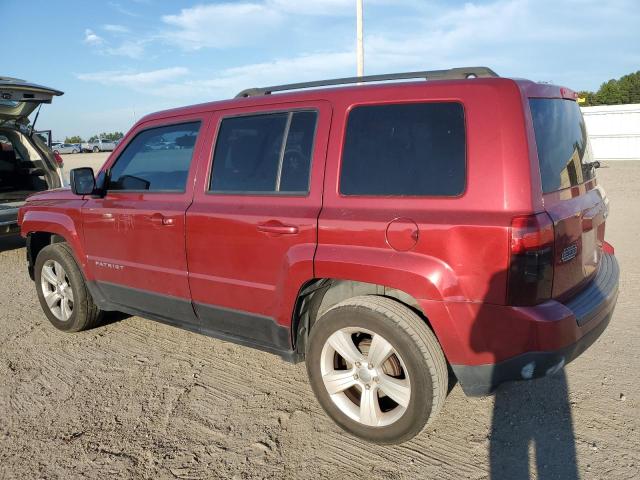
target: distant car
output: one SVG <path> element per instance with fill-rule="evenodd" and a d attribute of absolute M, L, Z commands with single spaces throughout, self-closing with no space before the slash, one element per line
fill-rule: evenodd
<path fill-rule="evenodd" d="M 54 153 L 61 154 L 75 154 L 80 152 L 80 148 L 75 144 L 60 143 L 62 144 L 52 145 L 52 149 Z"/>
<path fill-rule="evenodd" d="M 33 131 L 31 126 L 27 125 L 29 115 L 42 104 L 51 103 L 53 96 L 62 96 L 63 92 L 46 87 L 29 83 L 18 79 L 0 76 L 0 235 L 18 232 L 17 218 L 19 207 L 23 205 L 27 197 L 36 192 L 63 187 L 62 158 L 53 152 L 42 137 Z"/>
<path fill-rule="evenodd" d="M 81 150 L 84 152 L 93 152 L 95 153 L 103 151 L 112 151 L 117 147 L 117 142 L 105 139 L 99 139 L 98 141 L 92 142 L 85 142 L 81 144 Z"/>
<path fill-rule="evenodd" d="M 179 148 L 174 141 L 167 141 L 164 137 L 160 137 L 152 142 L 150 142 L 145 146 L 147 151 L 154 150 L 169 150 Z"/>

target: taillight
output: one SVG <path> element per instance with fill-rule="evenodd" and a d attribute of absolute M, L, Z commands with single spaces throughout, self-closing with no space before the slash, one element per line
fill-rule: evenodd
<path fill-rule="evenodd" d="M 510 247 L 510 265 L 508 279 L 508 304 L 513 305 L 534 305 L 551 298 L 553 276 L 554 254 L 554 228 L 552 219 L 545 213 L 533 215 L 514 217 L 511 224 Z"/>
<path fill-rule="evenodd" d="M 603 243 L 603 251 L 608 254 L 614 255 L 615 254 L 615 250 L 613 246 L 612 245 L 605 241 Z"/>
<path fill-rule="evenodd" d="M 56 165 L 60 168 L 62 168 L 64 165 L 64 161 L 60 154 L 56 152 L 54 152 L 54 158 Z"/>

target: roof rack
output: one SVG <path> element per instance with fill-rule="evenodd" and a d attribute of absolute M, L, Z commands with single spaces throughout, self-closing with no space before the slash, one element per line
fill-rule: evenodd
<path fill-rule="evenodd" d="M 255 96 L 268 95 L 274 92 L 328 86 L 360 83 L 422 78 L 426 80 L 457 79 L 464 79 L 485 77 L 500 77 L 494 71 L 487 67 L 461 67 L 444 70 L 421 71 L 352 77 L 287 84 L 267 87 L 246 89 L 237 94 L 235 98 L 242 98 Z"/>

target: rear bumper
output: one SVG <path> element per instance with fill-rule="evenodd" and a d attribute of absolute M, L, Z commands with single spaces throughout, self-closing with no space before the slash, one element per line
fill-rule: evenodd
<path fill-rule="evenodd" d="M 452 368 L 465 393 L 470 396 L 479 396 L 491 394 L 500 384 L 505 382 L 538 378 L 555 373 L 581 354 L 598 339 L 610 322 L 618 296 L 619 267 L 614 255 L 604 254 L 597 276 L 579 293 L 563 304 L 553 301 L 534 307 L 506 307 L 513 311 L 513 316 L 509 321 L 525 323 L 529 335 L 533 337 L 536 347 L 555 346 L 553 349 L 533 348 L 497 362 L 472 365 L 451 363 Z M 518 330 L 519 325 L 513 324 L 514 330 Z M 560 316 L 557 312 L 566 312 Z M 507 342 L 508 336 L 502 337 Z"/>

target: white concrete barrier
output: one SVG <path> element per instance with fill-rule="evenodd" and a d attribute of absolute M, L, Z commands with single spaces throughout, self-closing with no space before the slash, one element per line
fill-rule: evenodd
<path fill-rule="evenodd" d="M 640 160 L 640 104 L 581 107 L 595 158 L 599 160 Z"/>

